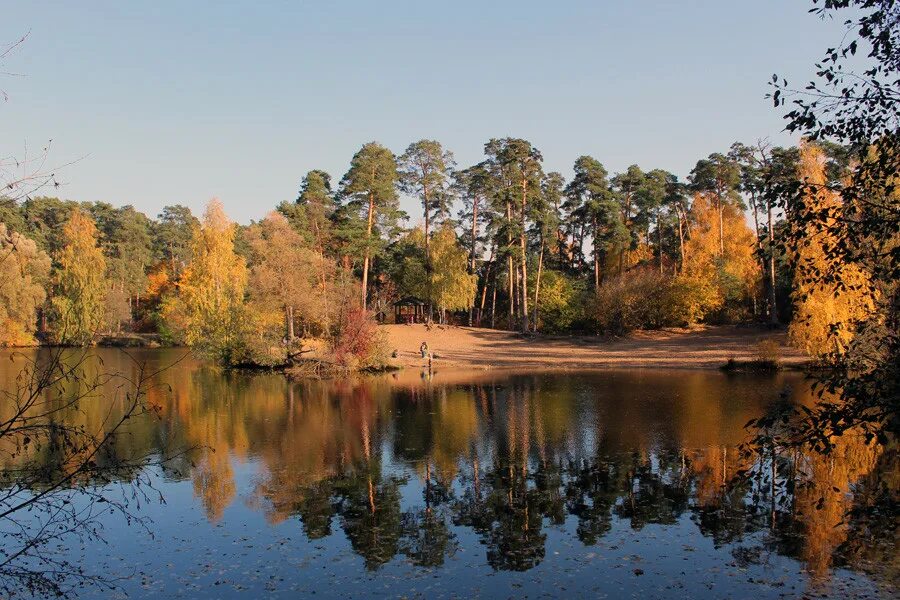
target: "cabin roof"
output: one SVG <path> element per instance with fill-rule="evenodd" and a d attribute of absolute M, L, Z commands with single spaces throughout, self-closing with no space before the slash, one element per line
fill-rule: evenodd
<path fill-rule="evenodd" d="M 416 297 L 412 296 L 408 296 L 400 299 L 394 303 L 394 306 L 406 306 L 425 305 L 424 301 Z"/>

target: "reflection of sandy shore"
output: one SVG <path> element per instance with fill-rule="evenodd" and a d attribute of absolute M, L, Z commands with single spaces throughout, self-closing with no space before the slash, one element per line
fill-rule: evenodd
<path fill-rule="evenodd" d="M 784 333 L 746 328 L 710 327 L 694 330 L 670 330 L 638 333 L 624 338 L 574 337 L 544 337 L 526 338 L 510 332 L 476 328 L 435 326 L 428 332 L 423 325 L 384 325 L 383 330 L 387 333 L 391 349 L 397 350 L 399 363 L 407 367 L 423 367 L 425 363 L 417 352 L 423 339 L 435 355 L 435 368 L 458 367 L 470 369 L 507 368 L 546 368 L 569 369 L 635 367 L 708 369 L 721 367 L 728 359 L 751 360 L 757 358 L 756 344 L 763 339 L 773 339 L 781 343 L 783 360 L 786 365 L 799 365 L 807 359 L 800 351 L 787 347 Z"/>

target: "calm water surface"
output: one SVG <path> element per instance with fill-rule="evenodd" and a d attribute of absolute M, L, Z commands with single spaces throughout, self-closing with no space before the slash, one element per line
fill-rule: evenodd
<path fill-rule="evenodd" d="M 171 468 L 150 473 L 160 496 L 137 510 L 150 519 L 149 532 L 111 515 L 105 522 L 104 541 L 66 550 L 90 571 L 125 577 L 120 586 L 131 597 L 298 597 L 404 596 L 409 597 L 703 597 L 768 598 L 802 596 L 890 597 L 897 592 L 897 554 L 872 541 L 883 534 L 841 522 L 859 484 L 898 475 L 885 455 L 854 439 L 841 444 L 833 457 L 792 457 L 809 484 L 792 490 L 787 502 L 773 505 L 764 473 L 740 491 L 722 487 L 743 465 L 736 447 L 745 439 L 744 424 L 777 402 L 808 402 L 810 390 L 799 375 L 729 376 L 716 372 L 622 371 L 567 373 L 437 373 L 431 378 L 415 371 L 349 381 L 289 383 L 280 375 L 227 374 L 189 357 L 159 375 L 148 399 L 159 408 L 157 417 L 141 417 L 117 443 L 123 456 L 172 447 L 194 448 Z M 111 388 L 105 399 L 90 402 L 72 421 L 97 424 L 117 401 Z M 119 350 L 97 350 L 105 370 L 134 373 L 135 364 Z M 136 351 L 130 354 L 154 369 L 175 361 L 183 351 Z M 0 355 L 0 383 L 9 384 L 21 364 Z M 121 486 L 108 486 L 107 494 L 122 494 Z"/>

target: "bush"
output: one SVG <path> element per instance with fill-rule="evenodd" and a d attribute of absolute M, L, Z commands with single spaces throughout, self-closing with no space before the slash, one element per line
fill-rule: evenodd
<path fill-rule="evenodd" d="M 584 320 L 585 292 L 583 284 L 580 280 L 570 277 L 560 271 L 548 270 L 543 272 L 539 296 L 540 302 L 539 308 L 540 330 L 547 333 L 558 333 L 569 331 L 580 322 Z"/>
<path fill-rule="evenodd" d="M 767 363 L 775 365 L 779 365 L 782 357 L 781 347 L 778 341 L 771 339 L 767 339 L 759 342 L 756 347 L 758 361 L 761 363 Z"/>
<path fill-rule="evenodd" d="M 383 332 L 379 329 L 372 313 L 356 306 L 346 311 L 343 315 L 331 344 L 331 351 L 337 363 L 351 370 L 381 368 L 389 364 L 390 352 L 387 340 Z"/>
<path fill-rule="evenodd" d="M 626 274 L 607 281 L 599 289 L 590 311 L 594 327 L 599 334 L 623 335 L 637 329 L 656 329 L 667 326 L 683 325 L 690 322 L 691 307 L 688 301 L 692 292 L 680 281 L 649 268 L 631 270 Z"/>
<path fill-rule="evenodd" d="M 710 282 L 679 276 L 669 282 L 667 292 L 669 303 L 669 314 L 673 325 L 681 326 L 694 324 L 700 322 L 711 312 L 717 309 L 721 305 L 716 287 Z"/>

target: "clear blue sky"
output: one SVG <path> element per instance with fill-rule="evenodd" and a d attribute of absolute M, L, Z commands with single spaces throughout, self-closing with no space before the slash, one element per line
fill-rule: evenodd
<path fill-rule="evenodd" d="M 464 166 L 481 160 L 483 143 L 493 136 L 526 137 L 544 153 L 546 169 L 569 175 L 576 156 L 592 154 L 614 172 L 635 163 L 646 169 L 665 168 L 685 177 L 698 158 L 763 136 L 780 143 L 792 141 L 781 132 L 781 117 L 764 98 L 773 71 L 806 82 L 822 50 L 840 39 L 840 25 L 809 16 L 807 0 L 749 0 L 588 2 L 470 1 L 166 2 L 48 2 L 15 0 L 4 4 L 0 41 L 11 41 L 30 30 L 30 38 L 2 69 L 27 75 L 0 80 L 10 99 L 1 105 L 0 155 L 20 155 L 25 142 L 34 148 L 53 138 L 55 165 L 85 155 L 85 159 L 63 171 L 60 197 L 131 204 L 153 216 L 166 204 L 183 203 L 198 211 L 213 196 L 220 197 L 230 215 L 241 223 L 260 218 L 280 201 L 294 198 L 302 175 L 311 168 L 324 168 L 338 181 L 360 144 L 376 139 L 399 154 L 412 140 L 439 139 Z M 417 214 L 416 204 L 406 199 L 403 206 Z"/>

